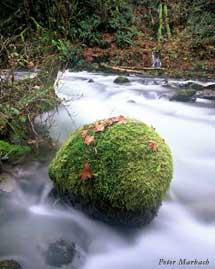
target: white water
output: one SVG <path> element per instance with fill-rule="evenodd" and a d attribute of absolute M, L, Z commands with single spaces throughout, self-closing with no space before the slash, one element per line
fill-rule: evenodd
<path fill-rule="evenodd" d="M 174 159 L 174 176 L 169 193 L 160 210 L 158 215 L 150 225 L 139 230 L 129 232 L 116 230 L 99 222 L 93 221 L 81 213 L 76 211 L 71 208 L 65 209 L 50 205 L 50 201 L 44 201 L 49 189 L 47 170 L 47 164 L 27 167 L 31 174 L 23 177 L 34 180 L 34 185 L 30 180 L 32 187 L 38 186 L 38 182 L 42 182 L 47 188 L 35 193 L 30 190 L 22 192 L 25 206 L 28 213 L 26 217 L 18 217 L 0 228 L 0 256 L 6 257 L 6 252 L 10 257 L 23 256 L 28 261 L 23 263 L 24 269 L 42 269 L 51 268 L 42 261 L 41 250 L 52 240 L 56 238 L 65 238 L 77 242 L 84 258 L 83 269 L 134 269 L 179 268 L 183 269 L 192 268 L 215 268 L 215 141 L 215 104 L 188 104 L 169 102 L 165 96 L 171 95 L 171 90 L 162 86 L 166 82 L 161 79 L 150 79 L 132 76 L 128 85 L 117 85 L 112 82 L 116 76 L 110 75 L 94 74 L 85 72 L 73 73 L 67 72 L 61 75 L 56 87 L 56 94 L 64 100 L 64 105 L 59 108 L 59 112 L 55 116 L 55 123 L 51 130 L 51 135 L 62 143 L 70 131 L 84 124 L 100 119 L 121 114 L 142 120 L 155 127 L 171 147 Z M 208 259 L 210 263 L 206 266 L 177 265 L 180 258 L 204 260 Z M 160 259 L 176 260 L 176 265 L 158 265 Z M 95 83 L 89 83 L 88 79 L 93 79 Z M 62 268 L 74 268 L 70 266 Z"/>

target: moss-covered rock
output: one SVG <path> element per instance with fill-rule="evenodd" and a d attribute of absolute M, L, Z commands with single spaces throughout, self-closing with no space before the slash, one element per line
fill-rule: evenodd
<path fill-rule="evenodd" d="M 128 78 L 126 77 L 121 76 L 117 77 L 114 81 L 114 83 L 118 84 L 122 84 L 129 83 L 130 82 Z"/>
<path fill-rule="evenodd" d="M 173 101 L 189 102 L 195 100 L 195 98 L 196 90 L 192 89 L 179 89 L 181 90 L 177 90 L 175 94 L 172 96 L 170 100 Z"/>
<path fill-rule="evenodd" d="M 137 225 L 149 223 L 156 214 L 159 207 L 168 189 L 172 176 L 172 156 L 169 148 L 163 139 L 158 135 L 154 129 L 141 122 L 133 120 L 125 120 L 113 123 L 110 119 L 85 126 L 81 129 L 75 131 L 61 148 L 54 159 L 50 164 L 49 169 L 49 175 L 54 182 L 59 193 L 74 204 L 79 206 L 94 217 L 113 224 Z M 83 172 L 86 172 L 86 178 L 82 178 Z M 86 167 L 87 163 L 91 167 Z"/>
<path fill-rule="evenodd" d="M 20 264 L 13 260 L 2 260 L 4 261 L 0 261 L 0 269 L 21 269 L 21 268 Z"/>
<path fill-rule="evenodd" d="M 29 152 L 31 151 L 30 147 L 26 146 L 14 145 L 4 141 L 0 140 L 0 160 L 9 160 L 13 161 L 18 159 Z"/>

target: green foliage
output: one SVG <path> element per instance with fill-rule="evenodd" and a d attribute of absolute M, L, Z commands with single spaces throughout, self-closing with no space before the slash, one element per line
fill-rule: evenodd
<path fill-rule="evenodd" d="M 136 27 L 130 27 L 130 28 L 122 30 L 119 30 L 117 31 L 115 36 L 117 45 L 121 48 L 125 47 L 132 46 L 134 45 L 134 41 L 136 37 L 140 34 L 139 31 L 137 31 Z"/>
<path fill-rule="evenodd" d="M 214 31 L 215 19 L 215 15 L 214 11 L 215 9 L 215 5 L 214 1 L 208 1 L 198 0 L 193 3 L 190 15 L 188 19 L 188 29 L 192 34 L 194 38 L 194 45 L 198 47 L 201 46 L 210 45 L 214 45 L 215 41 Z"/>
<path fill-rule="evenodd" d="M 0 139 L 6 139 L 13 143 L 26 143 L 26 140 L 31 139 L 35 139 L 38 135 L 34 127 L 34 119 L 40 114 L 51 109 L 53 109 L 57 102 L 57 99 L 54 93 L 53 86 L 53 82 L 50 78 L 53 71 L 49 68 L 50 72 L 43 72 L 39 74 L 37 78 L 31 79 L 27 79 L 15 81 L 11 82 L 10 80 L 0 82 L 1 101 L 0 108 Z"/>
<path fill-rule="evenodd" d="M 133 11 L 128 1 L 114 0 L 102 1 L 104 0 L 88 1 L 84 0 L 78 1 L 77 0 L 63 1 L 51 0 L 53 1 L 20 0 L 17 5 L 18 6 L 7 10 L 5 16 L 1 22 L 0 18 L 0 26 L 2 23 L 2 34 L 7 35 L 13 31 L 19 33 L 26 30 L 26 29 L 35 31 L 37 33 L 37 37 L 42 47 L 49 48 L 51 43 L 59 52 L 63 60 L 67 59 L 68 54 L 68 45 L 65 41 L 61 42 L 60 40 L 80 41 L 87 46 L 98 46 L 105 47 L 101 34 L 108 32 L 118 32 L 117 37 L 120 45 L 124 42 L 122 36 L 124 32 L 125 44 L 128 45 L 132 43 L 131 40 L 134 35 L 129 27 L 131 27 L 134 21 L 133 16 Z M 11 24 L 5 25 L 5 21 L 9 18 L 13 18 L 12 21 L 16 20 L 14 17 L 18 9 L 20 13 L 18 22 L 11 28 Z M 6 4 L 3 5 L 5 9 Z M 19 24 L 21 28 L 20 31 Z"/>
<path fill-rule="evenodd" d="M 24 155 L 30 152 L 31 151 L 30 147 L 27 146 L 13 145 L 1 140 L 0 141 L 0 162 L 1 160 L 3 161 L 8 160 L 13 161 L 18 159 Z"/>
<path fill-rule="evenodd" d="M 81 135 L 82 128 L 73 133 L 59 151 L 49 167 L 49 173 L 56 185 L 60 193 L 68 195 L 72 200 L 73 195 L 80 198 L 81 202 L 85 203 L 89 203 L 102 213 L 111 218 L 120 218 L 124 213 L 147 214 L 158 207 L 168 188 L 172 177 L 172 159 L 170 151 L 162 138 L 151 128 L 141 122 L 131 120 L 125 124 L 116 124 L 109 127 L 103 132 L 96 132 L 92 130 L 90 134 L 95 137 L 95 144 L 89 145 L 85 144 Z M 90 163 L 92 170 L 95 175 L 93 178 L 85 181 L 80 179 L 80 173 L 86 160 Z M 158 146 L 156 150 L 152 150 L 149 145 L 152 140 Z M 84 129 L 90 128 L 85 126 Z"/>

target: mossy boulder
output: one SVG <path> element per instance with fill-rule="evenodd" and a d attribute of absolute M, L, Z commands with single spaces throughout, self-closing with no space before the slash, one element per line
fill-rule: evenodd
<path fill-rule="evenodd" d="M 114 83 L 118 84 L 122 84 L 129 83 L 130 82 L 128 78 L 126 77 L 121 76 L 117 77 L 114 81 Z"/>
<path fill-rule="evenodd" d="M 176 101 L 187 102 L 194 101 L 195 99 L 196 90 L 190 89 L 179 89 L 181 90 L 177 90 L 175 94 L 172 96 L 170 100 L 172 101 Z"/>
<path fill-rule="evenodd" d="M 156 214 L 159 207 L 168 189 L 172 176 L 173 169 L 171 152 L 168 146 L 162 138 L 158 135 L 154 129 L 141 122 L 124 118 L 120 116 L 91 124 L 75 131 L 68 139 L 57 153 L 56 156 L 49 165 L 49 175 L 54 182 L 60 195 L 71 202 L 79 208 L 83 209 L 92 216 L 112 224 L 124 224 L 129 226 L 146 224 L 151 221 Z M 84 172 L 86 177 L 82 177 Z"/>

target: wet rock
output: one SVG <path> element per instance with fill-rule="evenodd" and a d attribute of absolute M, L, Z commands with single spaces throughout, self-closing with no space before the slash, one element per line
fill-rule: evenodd
<path fill-rule="evenodd" d="M 88 82 L 89 83 L 94 83 L 94 80 L 93 79 L 89 79 Z"/>
<path fill-rule="evenodd" d="M 9 193 L 14 191 L 16 187 L 16 183 L 14 179 L 10 176 L 5 173 L 2 173 L 0 176 L 0 192 L 1 190 Z"/>
<path fill-rule="evenodd" d="M 97 150 L 100 154 L 95 163 L 94 153 L 87 156 L 88 164 L 82 162 L 83 155 L 84 143 L 77 147 L 76 141 L 80 141 L 82 132 L 100 124 L 100 122 L 96 122 L 75 131 L 70 137 L 57 154 L 49 166 L 49 175 L 55 184 L 61 199 L 68 201 L 94 218 L 98 219 L 110 224 L 123 226 L 141 226 L 150 222 L 155 217 L 161 203 L 163 197 L 168 189 L 172 176 L 172 159 L 170 150 L 154 129 L 139 121 L 126 119 L 122 116 L 119 117 L 126 120 L 125 124 L 113 124 L 112 121 L 116 121 L 118 117 L 107 119 L 102 122 L 112 123 L 101 134 L 96 135 Z M 92 171 L 90 165 L 92 160 L 94 162 L 93 173 L 97 173 L 96 179 L 88 180 L 81 180 L 80 172 L 83 166 L 89 166 L 89 171 Z M 79 161 L 79 165 L 77 169 L 73 169 L 76 162 Z M 126 140 L 121 140 L 122 134 L 126 137 Z M 84 178 L 86 169 L 84 168 L 82 172 Z M 158 182 L 163 182 L 158 189 Z M 94 177 L 90 173 L 86 177 Z M 110 140 L 114 146 L 110 147 Z M 119 185 L 114 183 L 119 181 Z M 147 196 L 142 194 L 147 192 Z M 123 169 L 128 167 L 129 164 L 129 169 Z"/>
<path fill-rule="evenodd" d="M 205 89 L 206 90 L 199 91 L 196 93 L 196 97 L 199 98 L 211 100 L 215 100 L 215 90 Z"/>
<path fill-rule="evenodd" d="M 196 82 L 190 81 L 188 82 L 183 83 L 182 82 L 181 87 L 186 88 L 192 89 L 198 91 L 203 89 L 204 87 L 204 86 Z"/>
<path fill-rule="evenodd" d="M 195 95 L 196 91 L 192 89 L 180 89 L 182 90 L 177 90 L 175 94 L 170 98 L 170 101 L 177 101 L 186 102 L 195 101 Z"/>
<path fill-rule="evenodd" d="M 76 247 L 74 243 L 73 242 L 69 242 L 61 239 L 54 242 L 49 245 L 48 249 L 45 254 L 45 259 L 47 264 L 52 266 L 59 267 L 66 265 L 72 262 L 75 256 L 76 252 Z"/>
<path fill-rule="evenodd" d="M 22 268 L 20 264 L 17 262 L 13 260 L 2 260 L 4 261 L 0 261 L 0 269 L 20 269 Z"/>
<path fill-rule="evenodd" d="M 204 90 L 210 90 L 215 91 L 215 84 L 211 84 L 206 86 L 205 85 Z"/>
<path fill-rule="evenodd" d="M 119 84 L 125 84 L 130 82 L 128 78 L 126 77 L 118 76 L 120 77 L 117 77 L 114 81 L 114 83 Z"/>
<path fill-rule="evenodd" d="M 137 102 L 131 99 L 126 102 L 128 103 L 133 103 L 133 104 Z"/>

